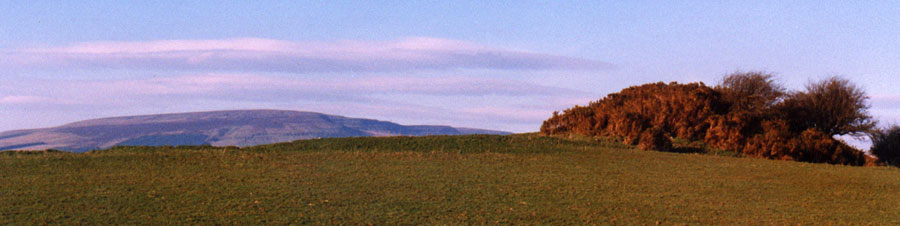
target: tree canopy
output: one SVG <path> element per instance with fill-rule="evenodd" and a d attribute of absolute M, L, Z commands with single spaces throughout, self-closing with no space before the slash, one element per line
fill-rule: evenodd
<path fill-rule="evenodd" d="M 788 119 L 791 123 L 792 131 L 802 131 L 813 128 L 829 135 L 862 135 L 873 128 L 875 124 L 871 116 L 868 112 L 869 107 L 867 103 L 868 97 L 862 89 L 848 80 L 836 77 L 832 77 L 821 81 L 808 84 L 805 92 L 796 92 L 789 95 L 782 104 L 780 112 L 782 116 Z"/>

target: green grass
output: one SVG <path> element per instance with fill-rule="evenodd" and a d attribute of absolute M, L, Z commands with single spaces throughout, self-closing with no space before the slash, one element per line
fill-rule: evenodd
<path fill-rule="evenodd" d="M 641 151 L 625 146 L 595 142 L 590 139 L 565 139 L 519 135 L 507 136 L 454 136 L 322 139 L 240 149 L 204 147 L 156 148 L 124 147 L 81 154 L 53 152 L 4 152 L 0 157 L 0 224 L 337 224 L 563 224 L 785 224 L 900 224 L 900 169 L 885 167 L 852 167 L 706 155 Z"/>

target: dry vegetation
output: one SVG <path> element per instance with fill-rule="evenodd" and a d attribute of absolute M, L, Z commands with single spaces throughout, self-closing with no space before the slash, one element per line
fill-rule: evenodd
<path fill-rule="evenodd" d="M 673 151 L 672 140 L 679 139 L 704 142 L 714 148 L 731 151 L 744 156 L 821 163 L 852 165 L 874 165 L 882 163 L 832 137 L 836 135 L 851 135 L 860 136 L 872 131 L 874 123 L 867 111 L 866 96 L 862 89 L 843 79 L 834 77 L 809 84 L 805 91 L 786 92 L 784 88 L 774 82 L 770 74 L 752 72 L 731 74 L 725 77 L 722 84 L 712 87 L 699 83 L 682 84 L 674 83 L 656 83 L 630 87 L 584 106 L 576 106 L 561 113 L 557 112 L 541 126 L 541 134 L 550 135 L 577 134 L 591 136 L 613 137 L 627 144 L 635 145 L 646 150 Z"/>

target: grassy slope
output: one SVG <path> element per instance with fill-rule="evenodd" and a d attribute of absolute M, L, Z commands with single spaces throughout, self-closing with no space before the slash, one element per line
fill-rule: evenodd
<path fill-rule="evenodd" d="M 385 224 L 408 223 L 542 223 L 564 224 L 602 223 L 670 223 L 767 224 L 800 223 L 806 224 L 851 223 L 900 224 L 900 170 L 886 167 L 864 168 L 703 155 L 639 151 L 627 147 L 522 135 L 402 138 L 354 138 L 314 140 L 244 149 L 189 148 L 177 149 L 164 148 L 148 149 L 126 148 L 82 154 L 54 153 L 38 154 L 0 153 L 0 223 L 125 223 L 171 224 L 176 223 L 368 223 Z"/>

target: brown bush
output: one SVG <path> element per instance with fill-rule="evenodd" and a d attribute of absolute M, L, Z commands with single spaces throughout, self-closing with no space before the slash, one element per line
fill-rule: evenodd
<path fill-rule="evenodd" d="M 715 89 L 723 93 L 723 98 L 730 103 L 732 112 L 741 111 L 759 114 L 765 112 L 783 98 L 786 92 L 783 87 L 775 83 L 771 74 L 760 72 L 737 72 L 724 77 L 722 83 Z"/>
<path fill-rule="evenodd" d="M 592 136 L 601 136 L 620 137 L 626 144 L 639 145 L 644 149 L 671 150 L 670 135 L 688 140 L 703 140 L 706 136 L 710 125 L 708 118 L 716 116 L 721 116 L 728 111 L 728 105 L 721 100 L 720 93 L 701 83 L 682 84 L 672 83 L 654 83 L 626 88 L 618 93 L 609 94 L 606 98 L 592 102 L 587 106 L 578 106 L 565 110 L 562 114 L 556 113 L 542 125 L 541 133 L 546 135 L 563 134 L 571 133 Z"/>
<path fill-rule="evenodd" d="M 795 160 L 797 143 L 790 131 L 787 122 L 780 120 L 769 120 L 762 122 L 763 132 L 755 135 L 739 150 L 743 155 L 762 158 L 788 160 Z"/>
<path fill-rule="evenodd" d="M 796 132 L 801 132 L 811 128 L 814 128 L 828 135 L 859 135 L 870 130 L 874 127 L 874 122 L 868 112 L 867 97 L 862 89 L 845 79 L 833 77 L 825 80 L 807 85 L 807 91 L 792 93 L 777 107 L 778 114 L 790 122 L 792 130 Z"/>
<path fill-rule="evenodd" d="M 654 127 L 641 133 L 638 144 L 637 144 L 639 149 L 646 150 L 671 151 L 673 148 L 672 142 L 668 134 L 658 127 Z"/>
<path fill-rule="evenodd" d="M 725 115 L 718 115 L 712 117 L 707 120 L 709 126 L 703 141 L 714 147 L 727 150 L 739 151 L 746 142 L 749 137 L 760 131 L 759 121 L 763 118 L 741 111 L 737 112 L 732 112 Z"/>
<path fill-rule="evenodd" d="M 640 133 L 647 129 L 654 127 L 659 127 L 665 132 L 685 138 L 703 138 L 706 129 L 703 125 L 707 117 L 724 113 L 728 108 L 719 102 L 719 93 L 701 83 L 684 84 L 670 83 L 672 84 L 655 83 L 627 88 L 618 93 L 613 93 L 600 100 L 592 102 L 586 107 L 579 106 L 566 110 L 561 114 L 556 114 L 542 124 L 541 133 L 547 135 L 570 133 L 590 135 L 626 137 L 630 134 Z"/>
<path fill-rule="evenodd" d="M 763 133 L 757 134 L 749 140 L 743 147 L 741 153 L 748 156 L 772 159 L 788 160 L 819 163 L 825 163 L 851 165 L 866 165 L 867 162 L 872 162 L 863 153 L 830 136 L 815 129 L 809 129 L 803 132 L 798 136 L 790 131 L 787 121 L 781 120 L 772 120 L 763 122 Z"/>
<path fill-rule="evenodd" d="M 676 83 L 655 83 L 630 87 L 584 106 L 576 106 L 561 113 L 555 112 L 553 116 L 542 124 L 541 134 L 552 135 L 581 134 L 579 135 L 615 137 L 627 144 L 636 145 L 641 149 L 667 151 L 673 150 L 671 139 L 677 138 L 689 141 L 702 141 L 715 148 L 728 150 L 754 157 L 839 164 L 862 165 L 867 163 L 865 155 L 816 128 L 808 128 L 798 131 L 795 126 L 800 118 L 779 119 L 779 111 L 787 108 L 777 108 L 783 89 L 773 83 L 769 74 L 732 74 L 725 79 L 726 83 L 714 89 L 701 83 L 680 84 Z"/>

